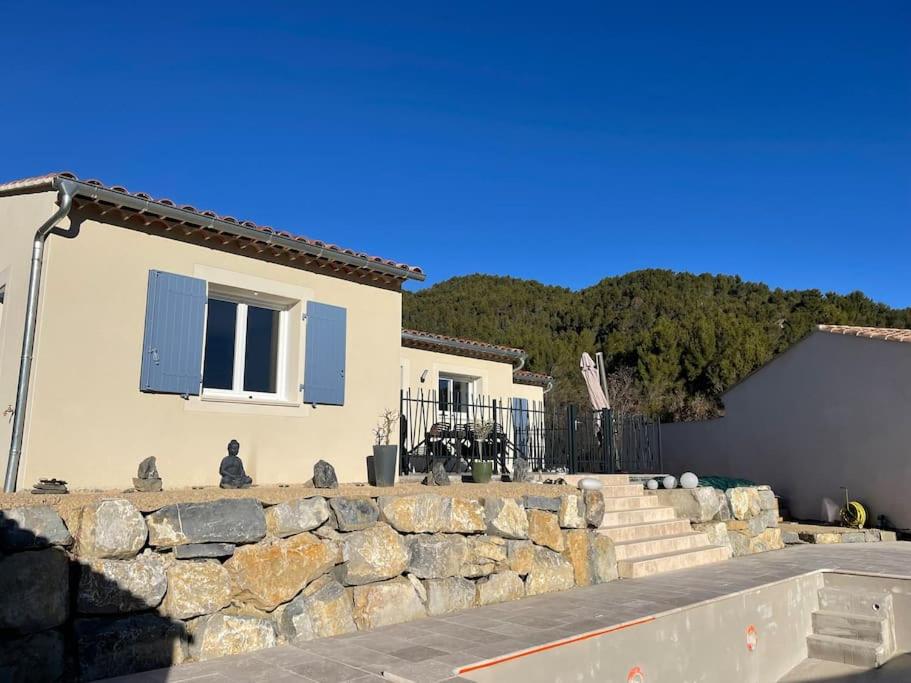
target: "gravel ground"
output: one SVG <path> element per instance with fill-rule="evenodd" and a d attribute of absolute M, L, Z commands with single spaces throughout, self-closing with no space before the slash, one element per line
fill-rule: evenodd
<path fill-rule="evenodd" d="M 312 485 L 256 486 L 241 490 L 227 490 L 212 486 L 164 490 L 157 493 L 143 493 L 132 491 L 76 491 L 62 495 L 36 495 L 24 490 L 13 494 L 0 493 L 0 509 L 24 506 L 47 505 L 55 508 L 69 525 L 81 507 L 104 499 L 123 498 L 129 500 L 142 512 L 151 512 L 171 503 L 197 502 L 228 498 L 255 498 L 267 504 L 274 504 L 289 500 L 317 495 L 328 497 L 345 496 L 373 497 L 383 495 L 406 495 L 420 493 L 436 493 L 453 497 L 482 498 L 486 496 L 519 497 L 529 494 L 554 496 L 578 491 L 575 487 L 534 483 L 512 483 L 492 482 L 488 484 L 460 483 L 454 481 L 449 487 L 431 487 L 412 482 L 400 483 L 393 487 L 380 488 L 362 484 L 341 484 L 338 489 L 316 489 Z"/>

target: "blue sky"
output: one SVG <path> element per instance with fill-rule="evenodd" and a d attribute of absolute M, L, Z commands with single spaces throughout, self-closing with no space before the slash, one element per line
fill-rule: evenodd
<path fill-rule="evenodd" d="M 858 289 L 893 306 L 911 306 L 911 40 L 911 2 L 867 2 L 315 3 L 156 3 L 144 9 L 113 3 L 32 3 L 7 5 L 0 26 L 0 180 L 62 169 L 422 266 L 432 282 L 471 272 L 508 274 L 579 289 L 608 276 L 646 267 L 736 274 L 776 286 L 846 292 Z"/>

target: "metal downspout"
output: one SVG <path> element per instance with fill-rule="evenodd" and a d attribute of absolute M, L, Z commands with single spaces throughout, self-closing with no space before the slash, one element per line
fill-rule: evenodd
<path fill-rule="evenodd" d="M 39 295 L 45 244 L 47 238 L 60 221 L 68 215 L 71 209 L 75 185 L 66 180 L 61 180 L 55 183 L 58 190 L 58 209 L 37 231 L 34 238 L 28 289 L 26 315 L 23 334 L 22 351 L 14 412 L 14 420 L 4 486 L 4 492 L 15 492 L 24 433 L 26 412 L 29 392 L 31 368 L 37 322 Z"/>

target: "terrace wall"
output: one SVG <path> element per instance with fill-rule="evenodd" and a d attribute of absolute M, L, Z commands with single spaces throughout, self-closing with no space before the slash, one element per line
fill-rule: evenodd
<path fill-rule="evenodd" d="M 346 634 L 401 622 L 616 579 L 617 572 L 612 541 L 595 533 L 603 515 L 601 493 L 474 499 L 432 494 L 352 498 L 315 496 L 269 506 L 249 497 L 197 503 L 175 503 L 144 515 L 127 499 L 109 499 L 82 508 L 68 527 L 51 507 L 23 507 L 0 511 L 0 680 L 91 680 L 271 647 L 281 643 Z"/>

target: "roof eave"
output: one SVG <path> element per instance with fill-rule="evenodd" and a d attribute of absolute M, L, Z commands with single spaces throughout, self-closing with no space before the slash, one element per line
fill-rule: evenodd
<path fill-rule="evenodd" d="M 177 207 L 123 193 L 74 179 L 53 175 L 28 179 L 5 186 L 0 192 L 0 196 L 59 189 L 65 183 L 74 189 L 74 196 L 97 202 L 102 202 L 141 213 L 148 213 L 206 229 L 211 229 L 252 240 L 293 250 L 313 257 L 381 273 L 398 279 L 424 281 L 426 276 L 421 272 L 384 263 L 355 255 L 315 246 L 277 234 L 268 234 L 245 225 L 207 216 Z"/>

